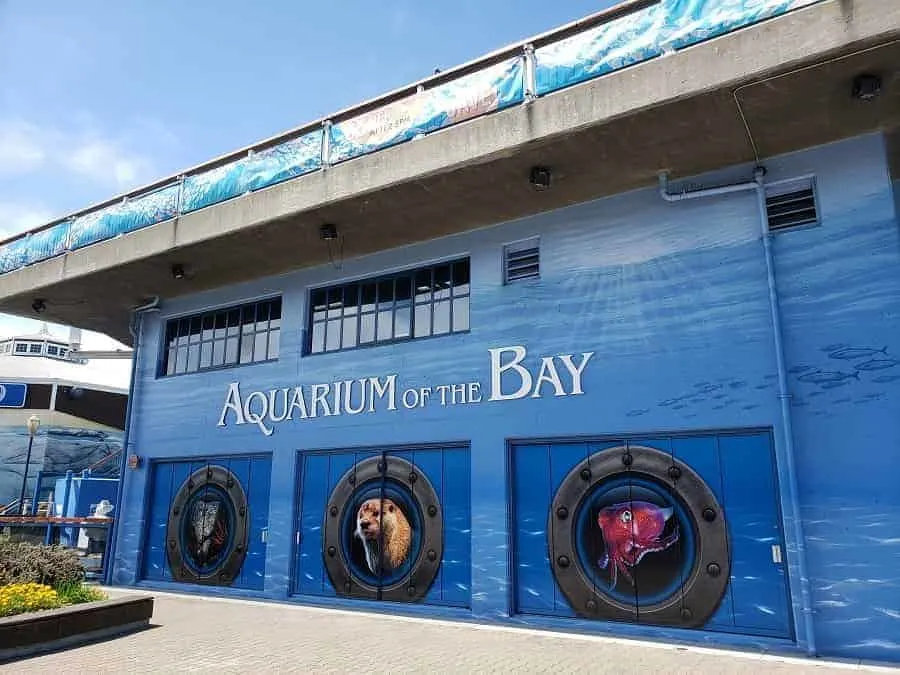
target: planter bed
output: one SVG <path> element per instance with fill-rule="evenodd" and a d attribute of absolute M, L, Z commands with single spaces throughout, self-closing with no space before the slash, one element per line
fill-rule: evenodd
<path fill-rule="evenodd" d="M 67 606 L 57 609 L 24 613 L 0 619 L 0 663 L 45 651 L 58 649 L 127 633 L 147 627 L 153 611 L 153 596 L 139 596 L 112 599 Z"/>

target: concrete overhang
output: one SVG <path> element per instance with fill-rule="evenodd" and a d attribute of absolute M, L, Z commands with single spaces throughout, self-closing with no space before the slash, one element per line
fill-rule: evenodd
<path fill-rule="evenodd" d="M 167 298 L 328 262 L 329 248 L 318 238 L 321 223 L 336 223 L 343 237 L 343 256 L 352 257 L 467 230 L 653 184 L 660 170 L 687 176 L 878 130 L 891 134 L 900 126 L 900 0 L 830 0 L 541 98 L 533 102 L 493 114 L 245 196 L 0 276 L 0 311 L 34 317 L 33 299 L 42 298 L 46 306 L 41 318 L 105 333 L 129 344 L 129 310 L 152 296 Z M 865 103 L 851 97 L 852 79 L 862 72 L 882 77 L 882 95 Z M 553 188 L 536 193 L 528 183 L 529 168 L 536 164 L 553 167 Z M 183 264 L 187 275 L 174 280 L 171 265 Z M 900 162 L 900 146 L 892 144 L 895 161 Z"/>

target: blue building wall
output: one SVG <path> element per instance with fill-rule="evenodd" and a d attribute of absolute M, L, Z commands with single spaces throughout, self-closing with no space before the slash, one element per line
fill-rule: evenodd
<path fill-rule="evenodd" d="M 821 654 L 900 660 L 900 523 L 896 520 L 900 498 L 890 467 L 898 459 L 900 382 L 900 250 L 894 196 L 881 135 L 872 135 L 767 161 L 768 181 L 815 175 L 821 225 L 776 236 L 774 249 L 792 405 L 796 486 L 789 474 L 777 386 L 775 350 L 756 197 L 752 193 L 670 204 L 647 189 L 423 244 L 303 271 L 166 302 L 159 314 L 146 314 L 141 329 L 129 451 L 152 462 L 126 475 L 113 582 L 167 584 L 142 580 L 155 460 L 264 456 L 272 458 L 263 590 L 203 587 L 203 592 L 286 598 L 298 590 L 298 524 L 302 520 L 301 465 L 310 454 L 340 450 L 366 458 L 396 447 L 411 458 L 418 447 L 463 448 L 469 473 L 469 551 L 441 557 L 444 564 L 467 554 L 472 568 L 448 606 L 423 605 L 422 612 L 652 636 L 809 647 L 803 582 L 811 589 L 815 644 Z M 764 464 L 750 470 L 770 504 L 776 526 L 758 535 L 741 509 L 754 502 L 752 490 L 738 499 L 742 481 L 721 497 L 736 552 L 742 536 L 763 570 L 771 546 L 784 542 L 784 559 L 777 565 L 786 589 L 782 608 L 738 598 L 756 574 L 731 564 L 730 622 L 749 637 L 724 634 L 714 620 L 695 633 L 678 628 L 599 622 L 562 612 L 527 613 L 516 600 L 524 589 L 522 561 L 513 555 L 524 533 L 519 505 L 531 484 L 516 485 L 516 452 L 582 436 L 586 454 L 605 446 L 650 445 L 678 459 L 681 446 L 711 442 L 727 445 L 734 436 L 771 439 L 753 454 L 771 452 L 775 466 L 767 484 Z M 471 257 L 471 332 L 339 353 L 302 356 L 308 288 L 461 256 Z M 543 356 L 592 353 L 582 377 L 583 394 L 573 394 L 573 381 L 560 365 L 565 397 L 545 383 L 540 397 L 394 410 L 280 422 L 269 437 L 253 424 L 217 426 L 231 382 L 247 393 L 396 373 L 398 389 L 479 381 L 485 400 L 491 387 L 490 350 L 516 345 L 528 348 L 523 364 L 536 376 Z M 280 357 L 277 361 L 204 373 L 158 377 L 161 343 L 166 318 L 274 294 L 284 297 Z M 541 278 L 505 286 L 502 271 L 503 245 L 539 235 Z M 736 167 L 696 182 L 746 180 L 752 167 Z M 735 617 L 746 610 L 744 625 L 764 625 L 766 616 L 778 616 L 771 630 L 741 630 Z M 548 577 L 532 590 L 540 600 L 557 593 Z M 304 592 L 301 601 L 360 604 Z M 415 607 L 382 602 L 384 611 L 416 611 Z M 546 522 L 539 522 L 532 533 L 546 540 Z M 516 388 L 507 371 L 504 392 Z M 800 511 L 795 513 L 791 496 L 796 488 Z M 805 554 L 808 580 L 799 574 Z M 549 509 L 546 495 L 537 510 Z"/>

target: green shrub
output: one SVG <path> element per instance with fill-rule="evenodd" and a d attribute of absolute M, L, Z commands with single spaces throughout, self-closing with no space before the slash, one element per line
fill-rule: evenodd
<path fill-rule="evenodd" d="M 55 589 L 62 604 L 66 605 L 105 600 L 108 596 L 99 589 L 79 582 L 64 582 L 55 587 Z"/>
<path fill-rule="evenodd" d="M 0 543 L 0 586 L 17 583 L 35 583 L 56 587 L 64 584 L 79 583 L 84 579 L 84 570 L 77 556 L 73 551 L 57 546 L 50 546 L 21 543 Z"/>

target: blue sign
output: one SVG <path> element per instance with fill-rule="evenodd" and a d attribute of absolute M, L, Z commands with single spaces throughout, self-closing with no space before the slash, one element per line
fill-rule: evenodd
<path fill-rule="evenodd" d="M 23 408 L 25 404 L 27 392 L 27 384 L 21 383 L 4 383 L 0 382 L 0 408 Z"/>

